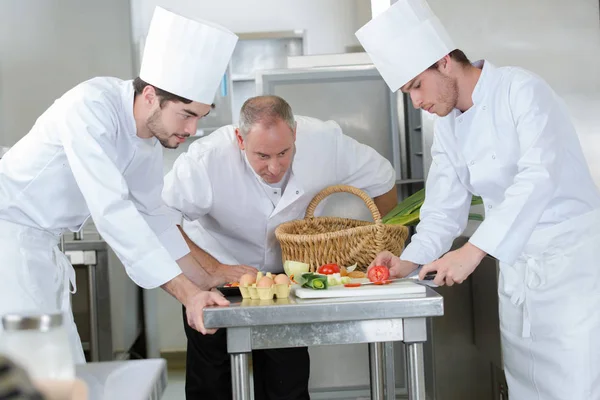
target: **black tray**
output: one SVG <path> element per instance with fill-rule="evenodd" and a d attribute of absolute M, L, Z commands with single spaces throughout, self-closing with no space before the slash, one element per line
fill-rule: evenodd
<path fill-rule="evenodd" d="M 231 296 L 240 296 L 241 294 L 239 287 L 230 287 L 220 286 L 216 288 L 226 297 Z"/>

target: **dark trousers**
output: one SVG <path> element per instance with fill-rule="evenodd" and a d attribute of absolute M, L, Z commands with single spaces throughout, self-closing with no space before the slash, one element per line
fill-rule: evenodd
<path fill-rule="evenodd" d="M 185 389 L 187 400 L 232 400 L 232 390 L 230 357 L 227 351 L 226 329 L 220 329 L 213 335 L 203 335 L 190 327 L 187 322 L 185 306 L 183 312 L 184 327 L 187 338 L 186 381 Z M 296 348 L 257 350 L 252 352 L 255 400 L 304 400 L 309 399 L 308 386 L 310 363 L 307 347 Z"/>

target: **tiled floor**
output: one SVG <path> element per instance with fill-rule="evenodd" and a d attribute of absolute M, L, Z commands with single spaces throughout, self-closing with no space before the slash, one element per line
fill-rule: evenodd
<path fill-rule="evenodd" d="M 168 384 L 161 400 L 185 400 L 185 372 L 182 370 L 168 370 Z M 311 393 L 311 399 L 316 400 L 367 400 L 371 397 L 368 396 L 368 390 L 358 390 L 354 392 L 351 390 L 332 397 L 331 393 Z"/>
<path fill-rule="evenodd" d="M 168 384 L 163 396 L 161 400 L 185 400 L 185 372 L 181 370 L 168 370 Z"/>

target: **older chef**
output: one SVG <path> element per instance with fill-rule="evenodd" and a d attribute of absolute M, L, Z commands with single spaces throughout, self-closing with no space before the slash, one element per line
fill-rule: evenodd
<path fill-rule="evenodd" d="M 302 218 L 311 199 L 322 189 L 335 184 L 348 184 L 365 190 L 375 201 L 382 214 L 389 212 L 397 202 L 394 170 L 389 162 L 374 150 L 344 135 L 334 121 L 323 122 L 309 117 L 294 116 L 290 107 L 284 99 L 274 96 L 260 96 L 247 100 L 241 109 L 239 127 L 226 126 L 190 146 L 189 152 L 180 156 L 173 169 L 165 178 L 163 197 L 168 205 L 180 211 L 186 220 L 198 222 L 183 226 L 193 241 L 188 241 L 194 255 L 203 266 L 213 265 L 215 270 L 227 271 L 235 264 L 239 274 L 246 272 L 237 265 L 241 263 L 269 272 L 282 272 L 281 251 L 274 234 L 275 227 L 284 222 Z M 208 339 L 185 327 L 188 339 L 186 390 L 187 398 L 231 398 L 230 366 L 224 329 Z M 309 358 L 307 348 L 258 351 L 253 352 L 256 399 L 308 399 Z"/>
<path fill-rule="evenodd" d="M 70 307 L 70 285 L 75 291 L 75 273 L 67 258 L 57 247 L 61 234 L 68 231 L 79 231 L 91 215 L 99 232 L 120 258 L 132 280 L 143 288 L 162 287 L 187 306 L 190 324 L 204 333 L 202 310 L 206 304 L 228 304 L 225 299 L 198 287 L 207 289 L 218 281 L 204 272 L 189 253 L 189 249 L 161 198 L 163 181 L 162 147 L 174 148 L 195 130 L 198 119 L 207 114 L 237 40 L 235 34 L 210 24 L 189 19 L 157 7 L 153 17 L 147 39 L 140 77 L 133 82 L 110 78 L 96 78 L 80 84 L 59 98 L 36 122 L 32 129 L 0 160 L 0 250 L 2 255 L 0 287 L 0 314 L 45 309 L 62 309 L 66 314 L 72 348 L 76 362 L 86 362 Z"/>
<path fill-rule="evenodd" d="M 381 254 L 374 263 L 389 265 L 395 275 L 404 276 L 422 263 L 421 277 L 429 271 L 437 271 L 436 283 L 449 285 L 464 282 L 487 253 L 500 260 L 499 301 L 503 356 L 511 399 L 600 399 L 600 311 L 600 265 L 600 196 L 591 178 L 574 128 L 565 105 L 547 83 L 531 72 L 515 67 L 496 68 L 488 60 L 470 64 L 464 53 L 456 49 L 440 22 L 423 0 L 401 0 L 357 31 L 357 36 L 392 90 L 401 90 L 410 94 L 414 106 L 438 115 L 432 152 L 433 160 L 426 187 L 427 195 L 416 234 L 399 259 L 389 254 Z M 486 211 L 485 220 L 464 246 L 439 258 L 450 248 L 452 241 L 465 229 L 472 194 L 482 196 Z"/>

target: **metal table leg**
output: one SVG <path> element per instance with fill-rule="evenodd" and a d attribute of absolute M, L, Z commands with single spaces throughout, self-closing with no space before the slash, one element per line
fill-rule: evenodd
<path fill-rule="evenodd" d="M 252 332 L 250 328 L 227 328 L 227 346 L 231 359 L 232 388 L 233 400 L 250 400 L 253 398 L 250 385 L 248 361 L 252 351 L 251 340 Z"/>
<path fill-rule="evenodd" d="M 99 352 L 99 337 L 98 320 L 97 299 L 98 297 L 96 289 L 96 274 L 95 265 L 86 265 L 88 276 L 89 305 L 90 319 L 90 345 L 91 361 L 96 362 L 100 361 Z"/>
<path fill-rule="evenodd" d="M 394 353 L 394 342 L 385 342 L 384 345 L 385 379 L 385 396 L 386 400 L 395 400 L 396 398 L 395 366 Z"/>
<path fill-rule="evenodd" d="M 404 341 L 406 345 L 406 358 L 408 381 L 408 396 L 409 400 L 426 400 L 425 379 L 425 371 L 423 351 L 423 344 L 427 339 L 427 324 L 425 318 L 410 318 L 403 321 L 404 327 Z"/>
<path fill-rule="evenodd" d="M 406 350 L 407 348 L 408 389 L 408 396 L 409 400 L 425 400 L 426 398 L 424 371 L 423 343 L 419 342 L 407 343 Z"/>
<path fill-rule="evenodd" d="M 235 353 L 231 355 L 232 390 L 233 396 L 233 400 L 250 400 L 251 398 L 250 384 L 248 368 L 248 353 Z"/>
<path fill-rule="evenodd" d="M 384 361 L 384 343 L 380 342 L 375 343 L 369 343 L 369 359 L 370 375 L 371 397 L 372 400 L 385 400 L 384 393 L 384 378 L 385 374 Z"/>

